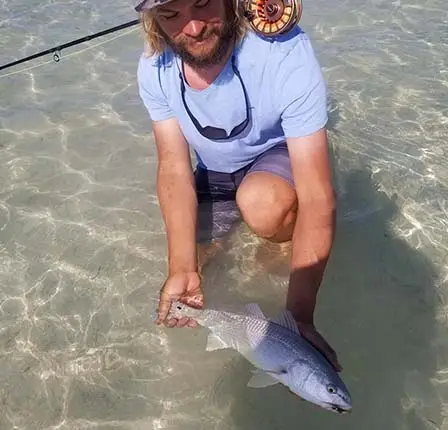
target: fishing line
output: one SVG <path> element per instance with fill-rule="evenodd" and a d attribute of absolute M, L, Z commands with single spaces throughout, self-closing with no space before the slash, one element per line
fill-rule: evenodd
<path fill-rule="evenodd" d="M 0 78 L 2 78 L 16 74 L 23 73 L 53 62 L 59 62 L 62 57 L 59 50 L 50 51 L 54 54 L 52 59 L 27 68 L 22 69 L 12 72 L 0 75 Z M 102 42 L 97 43 L 85 48 L 63 56 L 65 58 L 72 57 L 92 49 L 99 46 L 103 45 L 119 38 L 125 36 L 134 32 L 138 30 L 138 28 L 133 28 L 119 35 L 113 37 L 109 39 Z M 6 68 L 4 65 L 0 70 Z"/>

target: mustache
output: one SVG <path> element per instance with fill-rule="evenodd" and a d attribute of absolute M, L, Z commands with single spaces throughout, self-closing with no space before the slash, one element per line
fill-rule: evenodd
<path fill-rule="evenodd" d="M 212 36 L 216 36 L 220 37 L 221 35 L 221 30 L 215 27 L 210 27 L 208 28 L 203 28 L 203 29 L 199 35 L 193 37 L 191 36 L 182 35 L 176 40 L 176 44 L 182 46 L 187 46 L 191 43 L 197 42 L 201 42 L 211 37 Z"/>

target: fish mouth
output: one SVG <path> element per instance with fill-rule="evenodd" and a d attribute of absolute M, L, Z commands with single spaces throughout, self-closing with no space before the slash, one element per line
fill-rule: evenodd
<path fill-rule="evenodd" d="M 346 414 L 351 413 L 351 408 L 344 408 L 338 405 L 334 404 L 329 404 L 329 409 L 330 409 L 334 412 L 335 412 L 339 414 Z"/>

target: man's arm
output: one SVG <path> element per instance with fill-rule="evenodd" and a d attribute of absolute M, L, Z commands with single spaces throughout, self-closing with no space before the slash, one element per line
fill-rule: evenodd
<path fill-rule="evenodd" d="M 331 170 L 328 151 L 326 130 L 323 128 L 309 136 L 297 138 L 288 138 L 287 141 L 298 200 L 298 206 L 297 219 L 292 241 L 292 250 L 291 273 L 287 298 L 287 307 L 292 313 L 296 320 L 309 324 L 313 324 L 313 318 L 317 295 L 334 239 L 335 227 L 336 198 L 332 183 Z"/>
<path fill-rule="evenodd" d="M 188 145 L 175 118 L 171 118 L 163 121 L 153 121 L 152 125 L 158 154 L 157 191 L 163 218 L 165 223 L 168 245 L 169 276 L 178 273 L 197 272 L 196 224 L 197 218 L 197 201 L 191 162 Z"/>

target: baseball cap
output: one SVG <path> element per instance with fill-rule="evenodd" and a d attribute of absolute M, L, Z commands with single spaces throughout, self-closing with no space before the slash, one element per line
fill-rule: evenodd
<path fill-rule="evenodd" d="M 161 5 L 168 3 L 173 0 L 134 0 L 134 9 L 138 12 L 140 12 L 144 10 L 148 10 Z"/>

